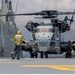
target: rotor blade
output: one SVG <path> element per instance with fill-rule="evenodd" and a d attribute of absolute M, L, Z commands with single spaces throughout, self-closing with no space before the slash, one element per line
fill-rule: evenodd
<path fill-rule="evenodd" d="M 66 15 L 75 14 L 75 12 L 59 12 L 56 14 L 61 15 Z"/>
<path fill-rule="evenodd" d="M 10 13 L 12 12 L 7 12 L 11 14 L 1 14 L 0 15 L 1 16 L 21 16 L 24 15 L 22 16 L 27 15 L 38 15 L 45 16 L 43 15 L 47 16 L 58 15 L 66 15 L 75 14 L 75 12 L 63 12 L 51 11 L 43 11 L 39 12 L 33 13 L 28 13 L 16 14 L 12 14 Z"/>
<path fill-rule="evenodd" d="M 17 14 L 4 14 L 0 15 L 1 16 L 19 16 L 30 15 L 44 15 L 44 13 L 38 12 L 40 13 L 35 12 L 37 13 L 29 13 Z"/>
<path fill-rule="evenodd" d="M 71 24 L 74 20 L 73 21 L 74 15 L 73 13 L 71 20 L 70 21 L 70 26 Z M 75 10 L 74 9 L 74 11 L 75 11 Z"/>

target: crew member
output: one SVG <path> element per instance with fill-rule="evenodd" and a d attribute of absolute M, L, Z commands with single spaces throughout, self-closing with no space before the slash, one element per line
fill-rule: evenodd
<path fill-rule="evenodd" d="M 73 46 L 72 47 L 75 52 L 75 41 L 73 41 L 72 44 Z"/>
<path fill-rule="evenodd" d="M 72 46 L 71 40 L 70 42 L 69 40 L 67 48 L 68 52 L 69 53 L 67 53 L 69 58 L 71 58 L 72 54 L 71 56 Z"/>
<path fill-rule="evenodd" d="M 14 59 L 17 55 L 17 59 L 20 59 L 20 55 L 21 45 L 24 41 L 22 34 L 21 36 L 21 31 L 17 31 L 16 35 L 14 37 L 15 49 L 14 48 L 15 56 L 11 59 Z"/>

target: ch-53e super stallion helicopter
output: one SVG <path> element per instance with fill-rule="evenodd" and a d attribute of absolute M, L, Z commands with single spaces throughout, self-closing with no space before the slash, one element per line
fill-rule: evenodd
<path fill-rule="evenodd" d="M 38 23 L 35 23 L 31 21 L 28 22 L 25 27 L 32 33 L 32 40 L 27 42 L 24 44 L 22 44 L 22 50 L 27 51 L 29 51 L 31 55 L 31 57 L 35 57 L 34 56 L 37 58 L 38 57 L 38 53 L 40 53 L 40 57 L 43 58 L 45 54 L 45 58 L 48 58 L 48 54 L 61 54 L 65 53 L 66 57 L 71 57 L 71 50 L 67 48 L 68 44 L 68 43 L 61 41 L 61 34 L 67 32 L 65 31 L 69 31 L 71 26 L 71 24 L 73 21 L 73 19 L 75 12 L 59 12 L 55 10 L 47 10 L 43 11 L 34 13 L 30 13 L 18 14 L 10 14 L 10 11 L 8 14 L 4 15 L 0 15 L 1 16 L 8 16 L 6 17 L 13 16 L 17 16 L 28 15 L 28 16 L 32 15 L 41 16 L 36 18 L 42 19 L 42 22 L 40 23 L 36 22 Z M 60 20 L 58 19 L 58 15 L 70 15 L 72 14 L 72 18 L 70 19 L 66 16 L 65 16 L 64 20 Z M 69 24 L 68 22 L 69 20 Z"/>
<path fill-rule="evenodd" d="M 68 47 L 68 43 L 64 42 L 61 41 L 61 34 L 67 32 L 65 31 L 69 31 L 70 29 L 71 24 L 73 21 L 73 19 L 75 12 L 59 12 L 55 10 L 51 10 L 47 11 L 43 11 L 35 13 L 31 13 L 30 15 L 39 15 L 42 17 L 36 17 L 42 19 L 42 22 L 40 23 L 34 23 L 30 21 L 27 23 L 25 27 L 32 33 L 32 38 L 34 39 L 32 39 L 30 44 L 30 40 L 26 45 L 25 48 L 26 52 L 27 50 L 30 51 L 31 57 L 34 57 L 34 55 L 37 59 L 37 53 L 39 52 L 41 54 L 40 57 L 43 58 L 45 54 L 46 59 L 47 57 L 48 59 L 48 54 L 61 54 L 65 52 L 65 56 L 67 57 L 71 57 L 71 49 L 68 50 L 67 45 Z M 69 14 L 73 14 L 71 19 L 67 19 L 69 18 L 66 16 L 65 17 L 63 21 L 62 21 L 58 19 L 58 15 L 71 15 Z M 69 23 L 67 22 L 68 20 L 69 22 Z"/>
<path fill-rule="evenodd" d="M 52 10 L 48 11 L 40 11 L 42 12 L 32 13 L 28 15 L 39 15 L 42 17 L 35 17 L 43 20 L 42 21 L 41 23 L 36 22 L 38 23 L 35 23 L 31 21 L 28 22 L 25 27 L 32 33 L 32 40 L 27 43 L 26 43 L 25 47 L 25 51 L 29 51 L 31 55 L 31 57 L 34 57 L 34 55 L 37 59 L 38 53 L 39 52 L 41 54 L 40 57 L 43 58 L 45 54 L 45 58 L 48 58 L 48 54 L 61 54 L 65 52 L 65 56 L 67 57 L 71 57 L 71 49 L 69 49 L 67 48 L 68 44 L 69 43 L 63 42 L 61 40 L 61 34 L 65 32 L 70 30 L 71 22 L 72 24 L 73 20 L 73 19 L 75 12 L 59 12 L 55 10 Z M 62 21 L 58 19 L 58 15 L 71 15 L 69 14 L 73 14 L 71 19 L 67 19 L 69 18 L 66 16 L 65 17 L 63 21 Z M 69 21 L 70 23 L 66 22 Z"/>

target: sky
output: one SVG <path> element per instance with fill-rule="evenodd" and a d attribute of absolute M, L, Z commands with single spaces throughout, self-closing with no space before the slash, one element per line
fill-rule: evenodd
<path fill-rule="evenodd" d="M 44 10 L 57 10 L 61 12 L 61 11 L 65 11 L 63 12 L 68 11 L 73 11 L 75 7 L 75 0 L 10 0 L 12 1 L 12 4 L 14 13 L 25 13 L 36 12 Z M 34 16 L 17 16 L 19 17 L 15 17 L 15 21 L 17 26 L 22 32 L 22 33 L 26 40 L 29 40 L 31 37 L 31 32 L 27 31 L 28 30 L 24 27 L 28 21 L 32 21 L 36 20 L 32 17 Z M 63 34 L 64 40 L 74 40 L 75 38 L 75 22 L 73 24 L 72 22 L 71 29 L 70 31 Z M 16 11 L 16 9 L 17 1 L 18 1 L 18 6 Z M 0 0 L 0 4 L 1 2 L 1 0 Z M 71 18 L 70 15 L 69 18 Z M 74 19 L 75 20 L 75 16 Z"/>

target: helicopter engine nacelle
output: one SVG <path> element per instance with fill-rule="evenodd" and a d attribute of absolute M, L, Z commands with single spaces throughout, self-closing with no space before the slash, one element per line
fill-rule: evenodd
<path fill-rule="evenodd" d="M 59 28 L 60 33 L 63 33 L 70 30 L 70 26 L 66 23 L 57 23 L 55 26 Z"/>
<path fill-rule="evenodd" d="M 27 30 L 31 31 L 32 33 L 33 29 L 33 23 L 34 22 L 30 21 L 26 24 L 25 28 L 26 26 Z"/>
<path fill-rule="evenodd" d="M 63 21 L 61 21 L 57 19 L 51 19 L 51 23 L 52 22 L 54 26 L 59 28 L 60 33 L 63 33 L 70 30 L 70 27 L 68 23 Z"/>
<path fill-rule="evenodd" d="M 40 24 L 38 23 L 34 23 L 31 21 L 30 21 L 26 24 L 25 28 L 26 26 L 27 30 L 29 30 L 31 33 L 34 29 L 35 28 Z"/>

